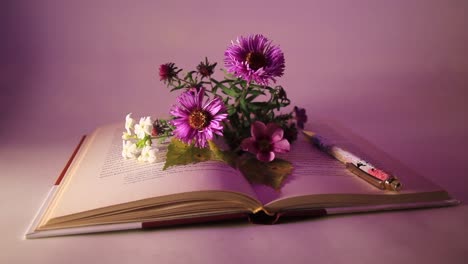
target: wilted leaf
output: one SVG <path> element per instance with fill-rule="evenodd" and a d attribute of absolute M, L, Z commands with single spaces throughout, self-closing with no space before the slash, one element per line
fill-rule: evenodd
<path fill-rule="evenodd" d="M 238 168 L 243 174 L 249 182 L 254 183 L 263 184 L 271 187 L 277 190 L 281 187 L 282 184 L 289 174 L 291 174 L 293 167 L 291 163 L 285 160 L 280 159 L 276 159 L 271 162 L 266 163 L 258 160 L 254 157 L 247 157 L 247 158 L 240 160 L 238 164 Z"/>
<path fill-rule="evenodd" d="M 212 160 L 215 160 L 222 161 L 233 167 L 235 167 L 236 163 L 236 154 L 231 151 L 224 151 L 220 149 L 219 148 L 212 140 L 208 141 L 209 147 L 211 151 L 211 156 Z"/>
<path fill-rule="evenodd" d="M 271 162 L 266 163 L 258 160 L 252 155 L 247 155 L 239 158 L 234 152 L 221 150 L 214 142 L 208 140 L 209 148 L 198 148 L 193 145 L 188 145 L 177 139 L 173 138 L 168 147 L 168 151 L 166 155 L 166 161 L 163 170 L 176 165 L 184 165 L 206 161 L 213 160 L 224 162 L 242 172 L 248 181 L 252 183 L 256 183 L 266 185 L 278 190 L 282 185 L 287 176 L 291 174 L 293 167 L 291 163 L 285 160 L 280 159 L 276 159 Z"/>
<path fill-rule="evenodd" d="M 179 165 L 184 165 L 206 161 L 211 159 L 211 152 L 209 148 L 200 148 L 196 147 L 192 144 L 193 145 L 188 145 L 177 139 L 173 138 L 170 143 L 168 147 L 168 151 L 166 155 L 166 161 L 163 170 L 164 170 L 172 166 Z"/>

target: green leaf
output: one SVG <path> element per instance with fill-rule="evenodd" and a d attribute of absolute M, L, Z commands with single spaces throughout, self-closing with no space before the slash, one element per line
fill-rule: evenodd
<path fill-rule="evenodd" d="M 222 92 L 227 95 L 233 97 L 238 97 L 240 93 L 240 89 L 236 88 L 235 90 L 234 88 L 234 83 L 232 83 L 230 87 L 225 86 L 223 83 L 227 83 L 224 81 L 220 82 L 215 80 L 216 79 L 211 79 L 215 84 L 215 88 L 221 88 Z M 229 82 L 231 82 L 230 80 Z"/>
<path fill-rule="evenodd" d="M 187 80 L 188 79 L 190 83 L 194 83 L 193 74 L 197 73 L 195 72 L 197 71 L 192 71 L 188 72 L 184 78 L 184 80 Z"/>
<path fill-rule="evenodd" d="M 237 156 L 234 152 L 230 151 L 224 151 L 219 148 L 213 141 L 209 140 L 208 143 L 211 151 L 212 157 L 211 155 L 212 160 L 215 160 L 222 161 L 235 168 L 236 164 L 236 160 Z"/>
<path fill-rule="evenodd" d="M 246 102 L 244 101 L 246 100 L 241 99 L 240 102 L 240 109 L 246 114 L 250 114 L 250 112 Z"/>
<path fill-rule="evenodd" d="M 236 107 L 232 106 L 233 105 L 228 105 L 227 108 L 227 112 L 229 116 L 230 116 L 236 113 L 237 110 Z"/>
<path fill-rule="evenodd" d="M 251 82 L 250 87 L 254 88 L 258 88 L 264 90 L 269 90 L 273 89 L 272 87 L 264 85 L 260 85 L 253 83 L 252 84 Z"/>
<path fill-rule="evenodd" d="M 176 165 L 184 165 L 202 162 L 210 160 L 221 161 L 239 170 L 249 182 L 266 185 L 278 190 L 280 189 L 288 175 L 290 175 L 293 169 L 292 164 L 286 160 L 276 159 L 268 163 L 257 160 L 254 156 L 249 154 L 239 157 L 233 151 L 222 151 L 213 141 L 208 141 L 209 148 L 198 148 L 193 145 L 188 145 L 177 139 L 173 138 L 168 147 L 168 151 L 166 155 L 166 161 L 163 170 Z"/>
<path fill-rule="evenodd" d="M 238 88 L 236 82 L 232 82 L 229 88 L 222 88 L 223 93 L 225 93 L 225 94 L 236 98 L 239 97 L 242 92 L 242 90 Z"/>
<path fill-rule="evenodd" d="M 249 96 L 246 97 L 246 101 L 251 102 L 255 99 L 260 95 L 265 95 L 265 93 L 261 91 L 257 90 L 253 90 L 249 91 Z"/>
<path fill-rule="evenodd" d="M 250 90 L 249 93 L 250 94 L 258 96 L 259 95 L 266 95 L 263 91 L 259 90 Z"/>
<path fill-rule="evenodd" d="M 142 148 L 146 146 L 147 145 L 152 145 L 151 144 L 151 136 L 147 135 L 146 134 L 144 138 L 139 140 L 136 144 L 138 148 Z M 147 140 L 149 143 L 147 144 Z"/>
<path fill-rule="evenodd" d="M 186 144 L 179 140 L 175 138 L 173 138 L 170 143 L 168 147 L 168 151 L 166 155 L 166 161 L 163 170 L 164 170 L 172 166 L 179 165 L 184 165 L 206 161 L 211 159 L 211 152 L 209 148 L 200 148 L 196 147 L 192 144 L 190 145 Z"/>
<path fill-rule="evenodd" d="M 233 89 L 237 91 L 235 92 L 241 93 L 242 91 L 241 89 L 236 86 L 240 84 L 241 84 L 241 87 L 244 82 L 245 84 L 245 81 L 240 79 L 239 80 L 232 82 L 231 81 L 230 89 Z"/>
<path fill-rule="evenodd" d="M 271 187 L 275 189 L 275 190 L 279 190 L 287 176 L 291 174 L 293 167 L 291 163 L 285 160 L 281 159 L 276 159 L 271 162 L 266 163 L 258 160 L 250 155 L 249 157 L 239 160 L 237 165 L 239 170 L 240 170 L 249 182 L 254 183 L 263 184 Z"/>
<path fill-rule="evenodd" d="M 215 83 L 220 83 L 222 84 L 227 83 L 235 81 L 234 80 L 226 79 L 225 79 L 221 81 L 217 81 L 216 79 L 212 78 L 210 78 L 211 81 Z"/>
<path fill-rule="evenodd" d="M 250 104 L 250 108 L 255 111 L 261 110 L 266 111 L 272 110 L 273 109 L 277 106 L 267 102 L 254 102 Z"/>
<path fill-rule="evenodd" d="M 228 72 L 224 69 L 222 69 L 224 68 L 220 69 L 224 74 L 226 79 L 233 80 L 238 78 L 234 75 Z"/>

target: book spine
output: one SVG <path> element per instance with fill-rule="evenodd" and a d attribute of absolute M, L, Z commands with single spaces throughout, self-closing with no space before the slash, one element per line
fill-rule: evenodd
<path fill-rule="evenodd" d="M 34 217 L 26 232 L 25 237 L 27 239 L 36 237 L 38 234 L 35 230 L 38 226 L 46 210 L 50 204 L 54 196 L 57 191 L 60 184 L 78 152 L 82 145 L 86 137 L 87 136 L 82 136 L 78 144 L 74 150 L 68 161 L 51 188 L 45 198 L 38 211 Z M 44 232 L 38 232 L 42 234 Z"/>
<path fill-rule="evenodd" d="M 84 134 L 81 139 L 79 143 L 75 149 L 72 154 L 62 171 L 57 179 L 54 184 L 56 186 L 60 185 L 60 184 L 69 168 L 76 155 L 81 147 L 86 137 Z"/>
<path fill-rule="evenodd" d="M 26 232 L 25 237 L 28 238 L 35 233 L 35 230 L 39 223 L 46 209 L 49 205 L 53 197 L 57 190 L 57 186 L 55 184 L 49 191 L 35 215 Z"/>

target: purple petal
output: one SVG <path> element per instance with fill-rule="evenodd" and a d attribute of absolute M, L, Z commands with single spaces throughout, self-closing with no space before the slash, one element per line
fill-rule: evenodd
<path fill-rule="evenodd" d="M 198 104 L 198 103 L 195 97 L 189 92 L 183 92 L 177 99 L 177 100 L 181 106 L 185 109 L 190 111 L 191 110 L 197 108 Z"/>
<path fill-rule="evenodd" d="M 217 98 L 210 101 L 209 98 L 205 104 L 203 104 L 203 100 L 205 97 L 204 89 L 200 88 L 197 92 L 192 90 L 184 92 L 177 98 L 178 104 L 173 106 L 170 110 L 170 114 L 177 118 L 170 121 L 171 124 L 175 126 L 174 135 L 176 137 L 188 144 L 194 143 L 198 147 L 207 147 L 207 140 L 211 140 L 215 134 L 222 136 L 223 126 L 222 121 L 227 118 L 227 114 L 225 112 L 224 104 L 221 99 Z M 195 129 L 190 125 L 189 118 L 193 112 L 201 109 L 206 110 L 210 115 L 211 122 L 202 128 L 200 129 Z"/>
<path fill-rule="evenodd" d="M 216 98 L 208 102 L 207 103 L 203 108 L 203 109 L 207 111 L 213 116 L 214 116 L 224 108 L 223 105 L 222 101 L 218 98 Z"/>
<path fill-rule="evenodd" d="M 224 114 L 226 113 L 222 114 L 218 114 L 212 118 L 215 120 L 220 121 L 221 121 L 227 118 L 228 114 Z"/>
<path fill-rule="evenodd" d="M 247 138 L 243 140 L 241 144 L 241 148 L 245 151 L 247 151 L 255 154 L 259 152 L 259 150 L 257 146 L 256 142 L 254 138 Z"/>
<path fill-rule="evenodd" d="M 271 140 L 272 143 L 279 141 L 283 138 L 284 132 L 282 128 L 278 125 L 274 123 L 269 123 L 267 126 L 267 131 L 266 133 Z"/>
<path fill-rule="evenodd" d="M 207 142 L 206 135 L 203 133 L 198 133 L 198 131 L 194 137 L 195 142 L 195 146 L 198 147 L 203 148 L 207 146 Z"/>
<path fill-rule="evenodd" d="M 265 36 L 257 34 L 259 35 L 252 35 L 245 37 L 239 37 L 236 42 L 231 42 L 231 44 L 225 52 L 225 64 L 228 71 L 245 80 L 250 81 L 252 80 L 260 84 L 264 84 L 266 85 L 271 81 L 276 82 L 275 77 L 279 77 L 283 75 L 285 66 L 285 62 L 283 53 L 279 47 L 272 44 Z M 266 65 L 263 67 L 256 70 L 250 68 L 250 65 L 245 61 L 248 53 L 251 52 L 262 54 L 266 60 Z"/>
<path fill-rule="evenodd" d="M 287 139 L 283 139 L 279 141 L 274 143 L 273 146 L 273 151 L 279 153 L 285 153 L 290 151 L 290 144 Z"/>
<path fill-rule="evenodd" d="M 207 128 L 204 132 L 201 132 L 199 133 L 203 133 L 206 137 L 207 140 L 211 140 L 213 137 L 213 133 L 211 129 Z"/>
<path fill-rule="evenodd" d="M 184 139 L 191 137 L 194 133 L 194 130 L 189 126 L 184 124 L 180 124 L 182 125 L 177 126 L 176 130 L 173 132 L 176 133 L 179 138 Z"/>
<path fill-rule="evenodd" d="M 194 97 L 198 99 L 197 102 L 198 103 L 197 106 L 198 108 L 202 108 L 201 107 L 205 93 L 205 89 L 203 87 L 200 89 L 199 90 L 198 95 L 197 93 L 198 98 L 196 97 Z"/>
<path fill-rule="evenodd" d="M 266 136 L 267 135 L 266 132 L 267 128 L 264 123 L 259 121 L 255 121 L 251 126 L 251 136 L 255 139 L 260 139 Z"/>
<path fill-rule="evenodd" d="M 258 160 L 265 162 L 270 162 L 274 160 L 275 156 L 274 152 L 258 152 L 256 156 Z"/>
<path fill-rule="evenodd" d="M 178 107 L 180 106 L 174 105 L 173 105 L 170 110 L 170 114 L 176 117 L 188 117 L 190 113 L 190 112 L 185 109 Z"/>

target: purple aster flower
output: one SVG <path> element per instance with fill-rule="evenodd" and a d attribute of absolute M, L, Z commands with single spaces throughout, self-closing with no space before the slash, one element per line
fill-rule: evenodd
<path fill-rule="evenodd" d="M 300 108 L 296 106 L 294 108 L 295 117 L 297 125 L 299 128 L 304 129 L 304 124 L 307 122 L 308 118 L 306 114 L 306 110 L 304 108 Z"/>
<path fill-rule="evenodd" d="M 251 133 L 252 137 L 244 139 L 241 144 L 242 149 L 251 153 L 256 154 L 257 159 L 264 162 L 270 162 L 275 159 L 275 152 L 280 153 L 284 153 L 289 152 L 290 148 L 290 144 L 287 140 L 283 138 L 284 131 L 281 127 L 274 123 L 270 123 L 266 125 L 263 122 L 257 121 L 251 125 Z"/>
<path fill-rule="evenodd" d="M 217 97 L 211 100 L 203 101 L 205 93 L 203 87 L 197 91 L 187 91 L 181 94 L 177 99 L 179 105 L 174 105 L 170 112 L 175 118 L 171 123 L 176 127 L 173 132 L 175 137 L 176 137 L 188 144 L 194 142 L 195 146 L 202 148 L 207 146 L 207 141 L 212 139 L 215 134 L 222 136 L 223 128 L 222 121 L 228 116 L 225 112 L 225 107 L 221 99 Z"/>
<path fill-rule="evenodd" d="M 262 35 L 251 35 L 247 37 L 239 37 L 235 44 L 233 41 L 225 52 L 225 64 L 229 72 L 233 73 L 237 76 L 250 82 L 252 80 L 259 84 L 266 85 L 271 81 L 276 82 L 275 77 L 279 77 L 283 75 L 285 65 L 285 61 L 283 53 L 278 46 L 271 45 L 271 41 Z"/>

